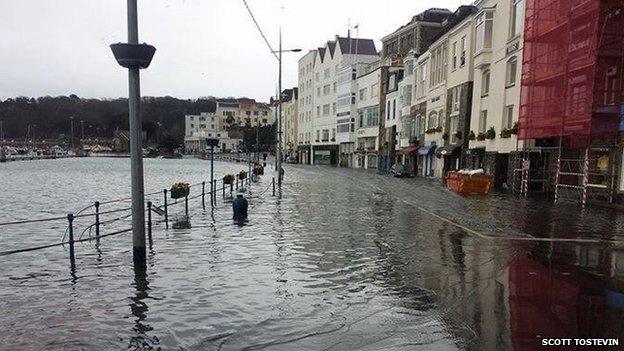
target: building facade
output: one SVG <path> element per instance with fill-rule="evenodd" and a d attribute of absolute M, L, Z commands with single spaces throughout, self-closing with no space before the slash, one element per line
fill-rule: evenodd
<path fill-rule="evenodd" d="M 299 118 L 298 127 L 298 149 L 299 163 L 308 164 L 312 163 L 311 150 L 313 129 L 314 107 L 314 102 L 315 96 L 314 91 L 315 87 L 314 80 L 314 67 L 319 50 L 311 50 L 299 60 L 298 81 L 299 106 L 298 109 Z"/>
<path fill-rule="evenodd" d="M 493 175 L 496 188 L 508 188 L 509 157 L 510 153 L 523 148 L 524 144 L 518 140 L 514 131 L 517 130 L 518 115 L 520 108 L 520 84 L 523 47 L 524 4 L 526 0 L 482 0 L 474 2 L 478 9 L 474 21 L 475 34 L 474 45 L 474 81 L 469 143 L 470 153 L 467 165 L 472 168 L 483 168 L 486 173 Z"/>
<path fill-rule="evenodd" d="M 185 115 L 185 136 L 184 141 L 185 153 L 190 154 L 199 154 L 207 150 L 206 139 L 211 138 L 219 139 L 219 143 L 215 151 L 222 152 L 237 152 L 241 139 L 230 138 L 227 131 L 222 130 L 221 125 L 221 118 L 215 113 L 202 112 L 198 115 Z"/>
<path fill-rule="evenodd" d="M 354 155 L 354 162 L 353 166 L 359 168 L 376 169 L 378 165 L 378 133 L 380 116 L 379 113 L 379 99 L 381 71 L 380 62 L 377 61 L 361 68 L 358 74 L 356 83 L 358 90 L 356 96 L 357 102 L 356 135 L 356 147 Z"/>
<path fill-rule="evenodd" d="M 294 160 L 298 160 L 297 147 L 299 143 L 298 139 L 299 135 L 298 128 L 299 118 L 298 109 L 299 105 L 298 92 L 298 88 L 294 88 L 285 90 L 282 93 L 282 130 L 284 157 L 289 158 Z"/>
<path fill-rule="evenodd" d="M 305 118 L 305 112 L 311 112 L 311 120 L 305 127 L 305 132 L 310 133 L 309 160 L 311 164 L 325 164 L 338 165 L 340 161 L 340 145 L 337 134 L 338 119 L 344 124 L 346 118 L 351 124 L 353 106 L 342 110 L 342 115 L 338 118 L 338 77 L 341 70 L 355 69 L 358 64 L 376 61 L 378 55 L 373 40 L 366 39 L 336 36 L 335 40 L 329 41 L 322 47 L 307 54 L 299 62 L 299 83 L 307 85 L 310 78 L 304 67 L 312 62 L 312 80 L 311 87 L 305 86 L 307 91 L 311 90 L 313 96 L 310 110 L 300 112 L 300 118 Z M 343 150 L 348 150 L 347 154 L 353 155 L 354 143 L 354 138 L 345 131 Z M 356 77 L 352 74 L 348 76 L 351 82 L 347 85 L 346 90 L 354 90 L 353 83 Z M 347 155 L 346 160 L 353 157 Z M 350 105 L 355 105 L 353 100 Z M 345 117 L 348 112 L 350 117 Z"/>

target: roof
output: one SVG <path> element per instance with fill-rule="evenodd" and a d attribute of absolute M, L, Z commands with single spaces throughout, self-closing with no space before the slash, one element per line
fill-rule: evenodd
<path fill-rule="evenodd" d="M 350 54 L 371 55 L 377 55 L 378 53 L 373 40 L 371 39 L 347 38 L 342 37 L 338 37 L 337 39 L 342 53 L 345 54 L 352 53 Z"/>
<path fill-rule="evenodd" d="M 464 5 L 459 7 L 456 11 L 443 22 L 443 26 L 441 30 L 434 36 L 432 42 L 436 41 L 462 22 L 468 17 L 476 13 L 479 9 L 475 6 L 469 5 Z"/>
<path fill-rule="evenodd" d="M 400 26 L 400 27 L 390 34 L 381 39 L 382 41 L 386 40 L 390 37 L 399 32 L 405 28 L 419 22 L 425 22 L 442 23 L 448 17 L 453 13 L 450 10 L 442 8 L 431 8 L 412 17 L 410 21 L 404 25 Z"/>

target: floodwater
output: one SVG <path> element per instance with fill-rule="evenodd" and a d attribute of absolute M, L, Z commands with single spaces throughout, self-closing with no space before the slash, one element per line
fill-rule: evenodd
<path fill-rule="evenodd" d="M 624 335 L 624 215 L 600 208 L 581 209 L 571 204 L 553 205 L 547 200 L 521 199 L 495 194 L 487 198 L 462 198 L 443 189 L 437 182 L 420 179 L 397 179 L 365 171 L 314 166 L 288 165 L 281 196 L 271 197 L 270 173 L 252 186 L 249 221 L 243 226 L 232 223 L 230 205 L 219 196 L 216 210 L 202 211 L 200 199 L 190 200 L 192 229 L 164 229 L 164 223 L 155 224 L 146 273 L 135 273 L 132 264 L 131 236 L 124 234 L 76 245 L 76 271 L 70 271 L 67 248 L 60 247 L 0 257 L 0 349 L 96 349 L 283 350 L 539 350 L 542 338 L 617 338 Z M 13 219 L 45 217 L 75 212 L 93 202 L 127 196 L 129 180 L 128 159 L 67 159 L 0 164 L 0 222 Z M 188 160 L 146 160 L 146 191 L 167 187 L 175 179 L 195 183 L 208 178 L 208 161 Z M 57 242 L 64 236 L 65 222 L 0 228 L 0 251 Z M 247 165 L 217 162 L 218 175 L 245 169 Z M 103 233 L 127 226 L 127 218 L 105 225 Z M 79 234 L 89 221 L 85 219 L 76 224 Z M 177 205 L 171 216 L 181 213 L 184 206 Z M 150 199 L 161 205 L 161 194 Z"/>

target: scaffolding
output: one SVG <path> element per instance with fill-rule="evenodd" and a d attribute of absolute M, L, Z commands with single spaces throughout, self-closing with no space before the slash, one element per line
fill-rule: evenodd
<path fill-rule="evenodd" d="M 555 161 L 554 192 L 556 201 L 565 198 L 564 193 L 574 193 L 579 202 L 584 206 L 593 193 L 611 193 L 608 197 L 612 201 L 613 171 L 604 171 L 605 166 L 612 168 L 618 136 L 619 122 L 619 107 L 622 95 L 624 40 L 624 0 L 527 0 L 526 5 L 522 82 L 519 123 L 519 140 L 558 140 L 558 156 Z M 517 167 L 521 193 L 527 194 L 532 180 L 530 161 L 527 167 Z M 609 161 L 605 161 L 605 153 L 610 155 Z M 600 167 L 596 172 L 598 161 Z"/>

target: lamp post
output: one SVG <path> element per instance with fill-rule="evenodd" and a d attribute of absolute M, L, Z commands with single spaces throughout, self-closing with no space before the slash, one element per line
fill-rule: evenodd
<path fill-rule="evenodd" d="M 281 168 L 282 160 L 282 132 L 281 128 L 282 110 L 282 52 L 300 52 L 302 49 L 294 49 L 282 50 L 282 44 L 281 27 L 279 33 L 279 48 L 277 51 L 273 51 L 273 53 L 278 53 L 279 72 L 278 75 L 278 107 L 277 112 L 278 116 L 277 125 L 277 142 L 278 146 L 276 152 L 276 166 L 278 174 L 278 186 L 281 186 L 282 178 L 282 166 Z"/>
<path fill-rule="evenodd" d="M 74 148 L 74 128 L 73 123 L 74 117 L 72 116 L 69 117 L 70 121 L 70 126 L 71 134 L 70 145 L 72 151 Z"/>
<path fill-rule="evenodd" d="M 213 138 L 207 138 L 206 141 L 207 144 L 210 148 L 210 158 L 211 162 L 210 163 L 211 167 L 210 172 L 211 200 L 211 206 L 215 205 L 214 204 L 214 193 L 215 189 L 214 184 L 214 149 L 218 144 L 219 139 Z"/>
<path fill-rule="evenodd" d="M 110 46 L 119 65 L 128 69 L 129 95 L 129 120 L 131 167 L 132 211 L 133 255 L 135 269 L 144 270 L 146 265 L 145 219 L 143 165 L 142 154 L 142 138 L 140 108 L 140 78 L 139 69 L 147 68 L 150 64 L 156 49 L 152 45 L 138 44 L 137 0 L 127 0 L 127 17 L 128 43 L 117 43 Z"/>

